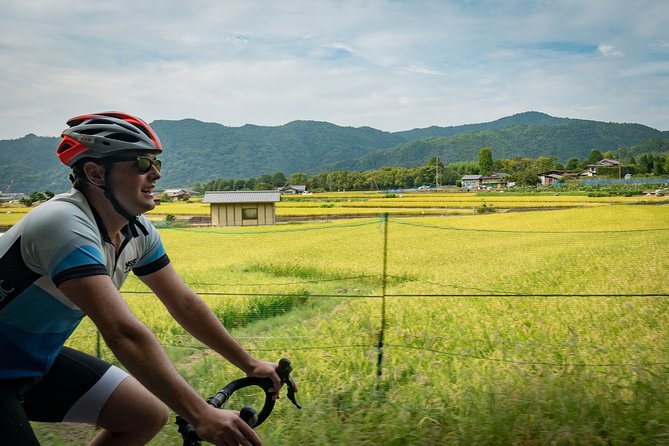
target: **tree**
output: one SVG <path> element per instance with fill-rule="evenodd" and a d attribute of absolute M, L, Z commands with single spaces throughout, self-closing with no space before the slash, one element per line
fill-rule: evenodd
<path fill-rule="evenodd" d="M 665 173 L 664 166 L 665 160 L 659 155 L 655 157 L 654 156 L 652 173 L 655 175 L 662 175 Z"/>
<path fill-rule="evenodd" d="M 233 179 L 232 184 L 232 190 L 235 191 L 239 191 L 244 189 L 246 185 L 246 181 L 243 179 Z"/>
<path fill-rule="evenodd" d="M 534 169 L 538 172 L 545 172 L 555 170 L 560 170 L 562 166 L 560 164 L 556 156 L 540 156 L 535 160 L 534 165 Z"/>
<path fill-rule="evenodd" d="M 282 172 L 276 172 L 272 177 L 272 181 L 275 187 L 279 188 L 280 187 L 286 186 L 287 182 L 287 180 L 285 176 Z"/>
<path fill-rule="evenodd" d="M 592 164 L 596 163 L 604 158 L 603 154 L 597 149 L 592 149 L 586 161 L 586 164 Z"/>
<path fill-rule="evenodd" d="M 479 169 L 481 175 L 489 175 L 492 173 L 493 163 L 492 150 L 487 147 L 481 147 L 479 154 Z"/>
<path fill-rule="evenodd" d="M 296 172 L 291 175 L 290 182 L 290 184 L 295 185 L 303 185 L 307 183 L 307 176 L 305 173 L 301 172 Z"/>
<path fill-rule="evenodd" d="M 577 157 L 573 157 L 568 160 L 566 166 L 565 164 L 565 169 L 569 171 L 574 171 L 578 170 L 579 166 L 579 160 Z"/>
<path fill-rule="evenodd" d="M 540 182 L 537 175 L 534 171 L 530 170 L 523 170 L 511 175 L 510 179 L 514 180 L 518 185 L 523 186 L 534 186 Z"/>
<path fill-rule="evenodd" d="M 252 189 L 259 190 L 267 190 L 274 189 L 275 187 L 272 176 L 267 174 L 263 174 L 257 179 L 256 183 Z"/>

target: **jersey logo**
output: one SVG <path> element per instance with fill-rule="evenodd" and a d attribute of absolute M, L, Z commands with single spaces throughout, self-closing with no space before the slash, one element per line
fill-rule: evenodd
<path fill-rule="evenodd" d="M 8 296 L 11 293 L 16 289 L 13 287 L 10 289 L 5 289 L 3 286 L 4 279 L 0 281 L 0 302 L 4 301 Z"/>
<path fill-rule="evenodd" d="M 134 267 L 137 261 L 137 259 L 133 259 L 125 263 L 124 273 L 129 273 Z"/>

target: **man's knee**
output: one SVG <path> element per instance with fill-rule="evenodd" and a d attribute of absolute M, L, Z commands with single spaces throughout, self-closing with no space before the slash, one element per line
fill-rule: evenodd
<path fill-rule="evenodd" d="M 127 377 L 114 391 L 105 405 L 98 420 L 98 425 L 112 432 L 143 432 L 143 435 L 154 435 L 168 422 L 169 411 L 167 406 L 132 377 Z"/>

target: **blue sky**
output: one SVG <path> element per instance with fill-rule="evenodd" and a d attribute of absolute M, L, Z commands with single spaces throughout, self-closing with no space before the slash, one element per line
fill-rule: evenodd
<path fill-rule="evenodd" d="M 540 111 L 556 116 L 614 122 L 634 122 L 669 131 L 669 0 L 499 0 L 408 1 L 292 0 L 272 1 L 188 0 L 136 1 L 44 0 L 18 1 L 0 0 L 0 139 L 18 138 L 28 133 L 57 137 L 70 116 L 105 110 L 123 110 L 148 120 L 193 118 L 235 127 L 247 124 L 275 126 L 295 120 L 315 120 L 356 127 L 368 126 L 387 131 L 485 122 L 525 111 Z"/>

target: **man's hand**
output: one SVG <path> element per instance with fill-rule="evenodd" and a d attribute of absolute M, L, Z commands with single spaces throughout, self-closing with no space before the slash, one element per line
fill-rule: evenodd
<path fill-rule="evenodd" d="M 204 440 L 218 446 L 262 446 L 262 442 L 260 438 L 252 428 L 242 420 L 237 411 L 217 409 L 210 405 L 204 414 L 202 413 L 196 427 L 196 431 L 199 437 Z"/>
<path fill-rule="evenodd" d="M 278 364 L 272 362 L 256 360 L 254 363 L 252 368 L 247 372 L 247 376 L 252 377 L 257 377 L 262 378 L 267 377 L 271 379 L 273 383 L 273 388 L 269 389 L 269 391 L 274 393 L 273 399 L 275 400 L 279 398 L 279 392 L 283 384 L 276 371 Z"/>

